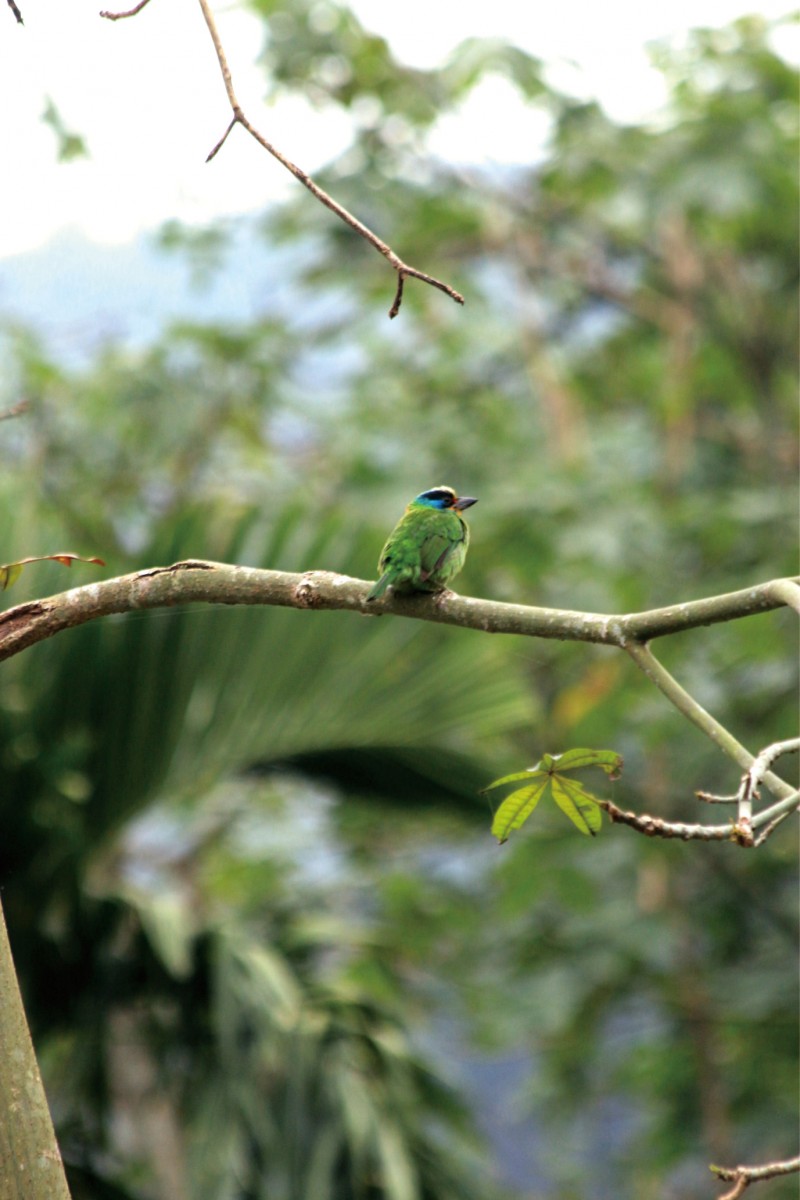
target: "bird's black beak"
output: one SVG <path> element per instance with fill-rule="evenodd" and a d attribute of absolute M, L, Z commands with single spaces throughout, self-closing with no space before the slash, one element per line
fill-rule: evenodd
<path fill-rule="evenodd" d="M 473 505 L 477 502 L 477 498 L 467 497 L 458 497 L 453 503 L 452 507 L 458 510 L 463 510 Z"/>

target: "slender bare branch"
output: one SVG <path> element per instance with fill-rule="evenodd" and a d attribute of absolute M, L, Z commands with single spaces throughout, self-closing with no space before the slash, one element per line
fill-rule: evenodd
<path fill-rule="evenodd" d="M 215 49 L 227 96 L 233 115 L 232 120 L 225 132 L 209 154 L 206 161 L 212 160 L 224 144 L 234 125 L 239 124 L 271 155 L 323 204 L 378 251 L 396 271 L 398 279 L 396 293 L 388 315 L 393 319 L 399 311 L 402 299 L 404 278 L 409 277 L 415 278 L 441 291 L 460 304 L 464 304 L 464 297 L 450 285 L 405 263 L 385 242 L 324 190 L 304 171 L 286 156 L 254 127 L 244 113 L 235 94 L 231 73 L 210 5 L 208 0 L 198 0 Z"/>
<path fill-rule="evenodd" d="M 206 162 L 210 162 L 222 148 L 235 125 L 239 124 L 272 156 L 300 182 L 324 205 L 370 244 L 386 259 L 397 274 L 397 286 L 389 314 L 392 319 L 400 312 L 405 278 L 415 278 L 442 292 L 462 306 L 465 302 L 462 294 L 445 282 L 406 263 L 372 230 L 360 221 L 272 143 L 249 121 L 237 99 L 228 62 L 218 31 L 215 19 L 208 0 L 198 0 L 204 18 L 212 40 L 233 116 L 226 130 L 207 156 Z M 105 10 L 100 13 L 101 17 L 114 21 L 134 16 L 143 9 L 150 0 L 142 0 L 129 10 L 116 13 Z"/>
<path fill-rule="evenodd" d="M 16 19 L 17 23 L 24 24 L 22 14 L 15 0 L 7 0 L 8 5 Z"/>
<path fill-rule="evenodd" d="M 769 829 L 772 825 L 781 821 L 800 807 L 800 790 L 795 790 L 753 817 L 752 824 L 754 830 L 765 826 Z M 760 844 L 766 834 L 766 829 L 756 843 Z"/>
<path fill-rule="evenodd" d="M 800 792 L 796 791 L 753 818 L 752 822 L 743 824 L 738 820 L 722 825 L 709 825 L 669 821 L 652 815 L 623 810 L 609 800 L 598 800 L 600 807 L 606 811 L 612 822 L 626 825 L 649 837 L 669 839 L 712 841 L 731 841 L 745 848 L 754 848 L 763 844 L 780 823 L 800 808 Z M 759 837 L 754 837 L 753 829 L 759 825 L 763 825 L 765 820 L 769 820 Z"/>
<path fill-rule="evenodd" d="M 794 813 L 800 811 L 800 792 L 797 792 L 794 797 L 782 802 L 786 806 L 769 823 L 765 825 L 760 834 L 753 839 L 753 847 L 760 847 L 772 834 L 781 823 Z M 753 823 L 753 828 L 757 827 L 755 817 Z M 793 800 L 792 804 L 788 803 L 788 800 Z"/>
<path fill-rule="evenodd" d="M 718 796 L 702 791 L 695 792 L 696 798 L 706 803 L 721 804 L 737 804 L 739 808 L 738 825 L 750 820 L 753 799 L 759 797 L 758 788 L 768 767 L 780 756 L 800 750 L 800 738 L 792 738 L 769 745 L 758 754 L 749 769 L 742 777 L 739 789 L 735 795 Z M 780 812 L 777 820 L 782 820 L 789 812 Z"/>
<path fill-rule="evenodd" d="M 30 401 L 23 399 L 16 404 L 0 413 L 0 421 L 15 418 L 24 414 L 30 407 Z"/>
<path fill-rule="evenodd" d="M 757 1166 L 750 1166 L 740 1165 L 734 1168 L 726 1168 L 711 1164 L 710 1170 L 721 1180 L 734 1182 L 734 1187 L 720 1196 L 718 1200 L 739 1200 L 750 1184 L 800 1172 L 800 1156 L 789 1160 L 773 1162 Z"/>
<path fill-rule="evenodd" d="M 99 15 L 103 18 L 114 21 L 136 16 L 151 0 L 141 0 L 135 6 L 128 10 L 115 13 L 107 10 L 101 11 Z"/>
<path fill-rule="evenodd" d="M 743 778 L 740 793 L 741 797 L 751 799 L 757 795 L 759 786 L 767 770 L 778 757 L 800 751 L 800 736 L 773 743 L 763 749 L 756 757 L 754 762 Z"/>
<path fill-rule="evenodd" d="M 722 840 L 736 840 L 735 829 L 733 822 L 723 826 L 717 825 L 707 825 L 672 822 L 646 814 L 623 810 L 609 800 L 598 800 L 599 805 L 608 815 L 612 822 L 628 825 L 646 836 L 670 839 L 711 841 Z"/>
<path fill-rule="evenodd" d="M 683 688 L 657 659 L 648 646 L 636 641 L 626 641 L 623 647 L 652 682 L 656 685 L 681 713 L 696 725 L 719 746 L 721 750 L 748 771 L 752 766 L 755 759 L 736 738 L 710 714 Z M 777 776 L 765 769 L 762 778 L 772 792 L 782 799 L 792 793 L 793 789 Z M 630 624 L 634 626 L 643 623 L 638 617 L 630 618 Z"/>
<path fill-rule="evenodd" d="M 230 122 L 225 131 L 221 137 L 209 153 L 206 158 L 207 163 L 211 161 L 221 149 L 225 143 L 230 133 L 237 123 L 237 118 L 233 117 Z"/>

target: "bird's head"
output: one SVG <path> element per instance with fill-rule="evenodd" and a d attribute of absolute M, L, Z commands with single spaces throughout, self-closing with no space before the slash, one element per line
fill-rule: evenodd
<path fill-rule="evenodd" d="M 445 486 L 437 486 L 422 493 L 415 498 L 408 507 L 413 508 L 431 508 L 441 510 L 455 509 L 459 511 L 467 508 L 477 503 L 477 498 L 469 497 L 459 497 L 452 488 Z"/>

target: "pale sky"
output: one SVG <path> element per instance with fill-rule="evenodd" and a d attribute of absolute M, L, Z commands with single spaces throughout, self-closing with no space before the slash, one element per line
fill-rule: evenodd
<path fill-rule="evenodd" d="M 0 258 L 39 246 L 63 227 L 78 227 L 97 242 L 122 242 L 169 219 L 201 224 L 218 215 L 257 210 L 299 185 L 242 131 L 236 129 L 220 155 L 208 166 L 203 160 L 229 121 L 229 110 L 211 43 L 196 0 L 153 0 L 138 17 L 113 23 L 99 19 L 100 3 L 54 0 L 19 0 L 26 26 L 18 27 L 5 3 L 0 3 Z M 461 4 L 432 0 L 355 0 L 354 7 L 365 26 L 389 38 L 402 60 L 424 68 L 438 63 L 466 36 L 509 38 L 552 64 L 552 79 L 560 86 L 597 97 L 617 119 L 641 119 L 657 109 L 662 98 L 658 75 L 648 67 L 644 43 L 701 25 L 719 26 L 749 11 L 777 18 L 791 9 L 790 0 L 672 0 L 668 6 L 633 0 L 609 0 L 602 5 L 584 0 L 521 4 L 519 0 L 463 0 Z M 263 77 L 254 63 L 262 41 L 260 22 L 229 0 L 214 5 L 239 99 L 251 120 L 287 155 L 311 174 L 348 143 L 348 125 L 343 114 L 313 111 L 300 100 L 283 101 L 271 109 L 263 104 Z M 491 79 L 473 94 L 460 118 L 447 117 L 434 138 L 433 149 L 458 159 L 484 163 L 514 161 L 519 143 L 520 103 L 509 83 Z M 85 136 L 92 157 L 69 164 L 56 163 L 54 134 L 39 120 L 49 95 L 68 126 Z M 796 61 L 799 55 L 797 27 L 782 33 L 781 51 Z M 530 146 L 530 118 L 527 114 L 525 144 Z"/>

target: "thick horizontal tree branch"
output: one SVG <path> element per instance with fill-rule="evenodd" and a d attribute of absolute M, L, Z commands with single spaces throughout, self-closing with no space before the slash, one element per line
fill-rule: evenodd
<path fill-rule="evenodd" d="M 669 700 L 747 771 L 756 760 L 668 674 L 639 637 L 644 629 L 651 638 L 777 609 L 789 603 L 792 590 L 778 586 L 791 580 L 772 581 L 725 595 L 691 601 L 643 613 L 608 615 L 521 605 L 466 597 L 448 591 L 436 596 L 388 594 L 378 601 L 368 603 L 369 582 L 321 570 L 300 574 L 191 560 L 75 588 L 57 595 L 25 603 L 0 614 L 0 662 L 61 631 L 109 614 L 195 603 L 238 605 L 266 605 L 321 610 L 349 610 L 372 616 L 390 614 L 489 632 L 602 644 L 625 649 Z M 762 781 L 782 802 L 794 794 L 790 785 L 765 769 Z M 784 815 L 773 811 L 770 820 Z"/>
<path fill-rule="evenodd" d="M 488 632 L 602 644 L 628 649 L 631 642 L 639 643 L 642 629 L 651 638 L 765 612 L 785 606 L 772 581 L 735 592 L 640 613 L 611 615 L 530 606 L 462 596 L 448 591 L 436 596 L 387 594 L 383 599 L 367 603 L 370 582 L 326 571 L 311 571 L 301 574 L 196 560 L 189 560 L 78 587 L 56 595 L 17 606 L 0 614 L 0 661 L 64 629 L 110 614 L 189 603 L 280 606 L 302 609 L 357 611 L 370 616 L 390 614 Z"/>

